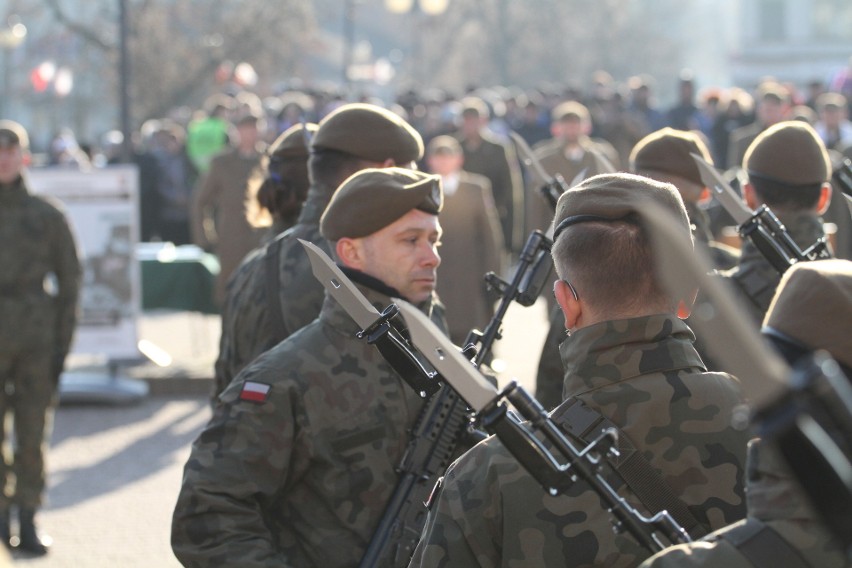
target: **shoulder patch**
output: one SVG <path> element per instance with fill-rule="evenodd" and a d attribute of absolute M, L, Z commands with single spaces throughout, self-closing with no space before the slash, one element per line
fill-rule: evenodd
<path fill-rule="evenodd" d="M 260 403 L 265 402 L 268 397 L 271 387 L 270 385 L 263 383 L 251 381 L 246 381 L 243 385 L 239 398 L 242 400 Z"/>

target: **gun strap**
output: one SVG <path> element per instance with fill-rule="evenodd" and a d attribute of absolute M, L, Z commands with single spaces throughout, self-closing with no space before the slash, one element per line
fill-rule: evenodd
<path fill-rule="evenodd" d="M 620 456 L 607 459 L 624 482 L 653 515 L 665 509 L 682 528 L 686 530 L 694 540 L 707 535 L 707 527 L 696 518 L 685 503 L 677 496 L 659 472 L 644 458 L 621 429 L 598 411 L 589 407 L 581 399 L 571 398 L 555 409 L 551 415 L 552 419 L 567 432 L 587 445 L 593 441 L 605 430 L 614 429 L 617 433 L 617 442 L 616 447 Z"/>
<path fill-rule="evenodd" d="M 281 235 L 280 235 L 268 243 L 264 256 L 265 276 L 267 303 L 269 310 L 269 316 L 271 323 L 275 343 L 285 338 L 286 334 L 281 303 L 279 299 L 279 273 L 280 261 Z"/>
<path fill-rule="evenodd" d="M 810 564 L 802 557 L 798 550 L 787 541 L 776 531 L 758 519 L 750 517 L 736 525 L 736 529 L 723 532 L 720 537 L 735 547 L 755 568 L 775 567 L 782 566 L 786 568 L 810 568 Z"/>

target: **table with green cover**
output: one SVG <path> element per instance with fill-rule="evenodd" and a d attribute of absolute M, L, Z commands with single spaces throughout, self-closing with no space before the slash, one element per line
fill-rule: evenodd
<path fill-rule="evenodd" d="M 173 246 L 168 243 L 141 243 L 137 248 L 137 257 L 140 263 L 143 311 L 166 309 L 181 311 L 191 311 L 209 314 L 219 314 L 219 309 L 213 299 L 214 284 L 219 271 L 219 264 L 216 257 L 193 245 Z"/>

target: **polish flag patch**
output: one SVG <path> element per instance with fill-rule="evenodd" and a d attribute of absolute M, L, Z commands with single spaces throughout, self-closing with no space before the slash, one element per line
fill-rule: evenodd
<path fill-rule="evenodd" d="M 254 402 L 265 402 L 268 397 L 271 387 L 270 385 L 252 381 L 246 381 L 243 386 L 239 398 L 242 400 Z"/>

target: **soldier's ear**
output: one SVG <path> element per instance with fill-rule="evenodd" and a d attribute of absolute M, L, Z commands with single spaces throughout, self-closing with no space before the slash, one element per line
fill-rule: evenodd
<path fill-rule="evenodd" d="M 745 183 L 742 188 L 743 198 L 745 201 L 747 206 L 753 211 L 757 209 L 761 204 L 757 196 L 753 185 L 749 183 Z"/>
<path fill-rule="evenodd" d="M 832 191 L 832 186 L 827 182 L 822 185 L 819 199 L 818 200 L 816 209 L 818 215 L 823 215 L 827 210 L 829 206 L 831 201 Z"/>
<path fill-rule="evenodd" d="M 709 203 L 712 199 L 712 195 L 708 187 L 703 187 L 699 196 L 698 201 L 698 205 L 705 205 Z"/>
<path fill-rule="evenodd" d="M 343 265 L 358 270 L 363 270 L 364 257 L 360 239 L 355 239 L 344 237 L 337 241 L 335 248 L 336 255 Z"/>

